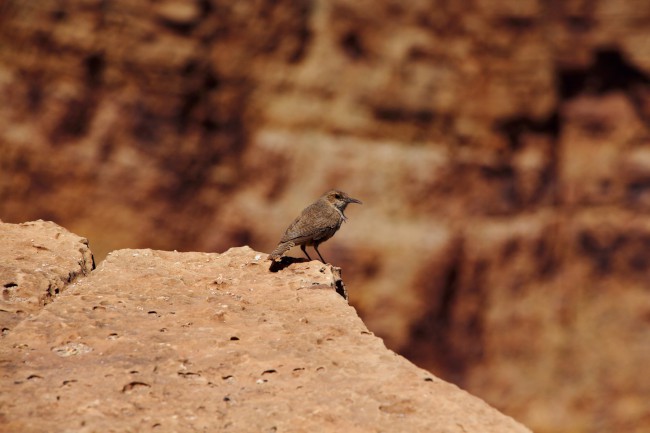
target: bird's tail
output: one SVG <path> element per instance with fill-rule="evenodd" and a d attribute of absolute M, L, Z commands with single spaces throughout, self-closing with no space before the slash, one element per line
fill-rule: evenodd
<path fill-rule="evenodd" d="M 277 261 L 284 253 L 295 245 L 294 242 L 290 241 L 288 242 L 283 242 L 279 243 L 277 247 L 271 252 L 267 259 L 268 260 L 275 260 Z"/>

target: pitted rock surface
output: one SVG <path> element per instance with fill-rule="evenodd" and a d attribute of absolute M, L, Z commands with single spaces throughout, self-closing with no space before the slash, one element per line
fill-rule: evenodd
<path fill-rule="evenodd" d="M 264 254 L 242 246 L 221 254 L 168 252 L 149 250 L 121 250 L 111 253 L 90 276 L 74 283 L 37 314 L 22 321 L 15 330 L 4 337 L 0 349 L 0 431 L 42 432 L 49 431 L 200 431 L 267 432 L 333 431 L 526 432 L 530 431 L 464 391 L 429 374 L 388 349 L 365 326 L 351 306 L 336 292 L 337 276 L 330 266 L 318 262 L 297 261 L 273 273 Z"/>
<path fill-rule="evenodd" d="M 2 293 L 0 300 L 0 328 L 3 334 L 9 333 L 17 323 L 29 315 L 37 311 L 63 290 L 78 277 L 88 274 L 93 268 L 93 258 L 86 239 L 71 233 L 54 223 L 40 220 L 21 224 L 0 223 L 0 239 L 2 243 L 0 250 L 0 289 Z"/>

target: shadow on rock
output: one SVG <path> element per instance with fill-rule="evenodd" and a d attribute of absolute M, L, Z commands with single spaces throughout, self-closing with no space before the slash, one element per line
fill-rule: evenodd
<path fill-rule="evenodd" d="M 272 261 L 269 269 L 271 273 L 272 272 L 277 272 L 281 270 L 285 269 L 292 264 L 297 263 L 301 263 L 308 262 L 308 260 L 304 258 L 283 257 L 278 261 Z"/>

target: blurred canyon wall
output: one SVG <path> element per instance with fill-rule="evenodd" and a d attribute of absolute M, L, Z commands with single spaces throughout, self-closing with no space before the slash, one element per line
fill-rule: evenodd
<path fill-rule="evenodd" d="M 239 244 L 269 252 L 293 217 L 324 191 L 335 186 L 365 202 L 348 208 L 349 222 L 320 250 L 328 261 L 341 267 L 352 302 L 370 329 L 410 360 L 465 388 L 541 433 L 644 431 L 650 429 L 650 277 L 650 0 L 592 1 L 390 1 L 67 0 L 0 0 L 0 219 L 7 222 L 49 219 L 88 239 L 98 261 L 113 249 L 128 247 L 221 252 Z"/>

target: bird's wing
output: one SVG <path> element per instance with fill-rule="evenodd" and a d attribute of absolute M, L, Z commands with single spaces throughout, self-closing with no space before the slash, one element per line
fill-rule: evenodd
<path fill-rule="evenodd" d="M 314 203 L 305 209 L 300 216 L 295 219 L 287 229 L 281 241 L 282 242 L 292 241 L 297 244 L 313 239 L 317 239 L 324 233 L 337 226 L 339 216 L 336 210 L 332 209 L 328 206 L 319 206 L 319 203 Z"/>

